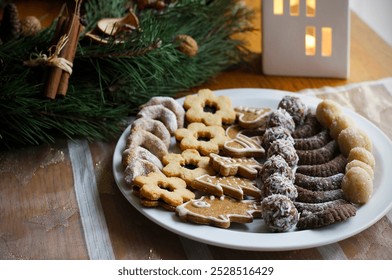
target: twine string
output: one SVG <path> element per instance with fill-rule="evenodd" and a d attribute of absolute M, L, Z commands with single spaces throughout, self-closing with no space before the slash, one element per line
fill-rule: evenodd
<path fill-rule="evenodd" d="M 52 46 L 49 50 L 49 56 L 41 53 L 37 54 L 36 53 L 31 55 L 29 60 L 25 61 L 24 65 L 31 67 L 42 66 L 48 66 L 57 67 L 70 74 L 71 76 L 72 72 L 73 63 L 71 61 L 59 56 L 62 50 L 68 42 L 68 35 L 66 34 L 61 36 L 57 44 L 58 45 Z M 54 46 L 55 50 L 53 54 L 51 54 L 51 50 Z"/>

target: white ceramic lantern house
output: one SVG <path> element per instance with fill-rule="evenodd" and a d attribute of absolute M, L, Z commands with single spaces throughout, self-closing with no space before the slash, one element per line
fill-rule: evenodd
<path fill-rule="evenodd" d="M 263 18 L 262 38 L 263 42 L 263 73 L 271 75 L 281 75 L 317 77 L 347 78 L 349 74 L 349 45 L 350 25 L 349 0 L 263 0 L 262 14 Z"/>

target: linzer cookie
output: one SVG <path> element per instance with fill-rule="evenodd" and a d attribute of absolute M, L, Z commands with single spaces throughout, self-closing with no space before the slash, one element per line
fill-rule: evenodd
<path fill-rule="evenodd" d="M 225 154 L 234 157 L 250 157 L 259 158 L 264 157 L 265 153 L 264 149 L 259 142 L 254 139 L 238 133 L 237 138 L 226 141 L 223 146 L 223 150 Z"/>
<path fill-rule="evenodd" d="M 164 156 L 162 161 L 164 165 L 163 173 L 170 177 L 178 177 L 182 179 L 190 186 L 192 181 L 196 178 L 202 175 L 206 174 L 213 175 L 216 173 L 209 163 L 210 162 L 210 158 L 206 156 L 201 156 L 197 150 L 193 149 L 186 149 L 181 154 L 171 153 Z"/>
<path fill-rule="evenodd" d="M 256 179 L 257 176 L 263 165 L 253 158 L 244 158 L 246 157 L 237 158 L 227 157 L 212 153 L 210 156 L 210 164 L 220 175 L 225 176 L 231 176 L 238 175 L 250 179 Z"/>
<path fill-rule="evenodd" d="M 199 199 L 189 201 L 176 207 L 176 213 L 183 221 L 187 221 L 199 224 L 210 225 L 223 228 L 229 228 L 232 222 L 239 223 L 251 223 L 255 217 L 260 217 L 260 206 L 258 202 L 250 200 L 244 200 L 240 201 L 232 199 L 228 197 L 215 198 L 213 195 L 209 197 L 203 197 Z"/>
<path fill-rule="evenodd" d="M 272 109 L 268 108 L 259 108 L 245 107 L 239 106 L 241 107 L 235 107 L 234 109 L 237 114 L 237 117 L 239 125 L 244 128 L 249 129 L 253 129 L 262 127 L 266 125 L 266 121 L 268 120 L 268 116 Z"/>
<path fill-rule="evenodd" d="M 231 124 L 235 122 L 236 118 L 236 114 L 232 106 L 230 98 L 226 96 L 218 96 L 214 94 L 211 90 L 205 89 L 201 89 L 198 93 L 194 95 L 190 95 L 185 98 L 183 106 L 186 111 L 186 120 L 190 123 L 197 122 L 201 122 L 209 126 L 214 125 L 222 126 L 222 124 Z"/>
<path fill-rule="evenodd" d="M 141 199 L 143 199 L 146 203 L 151 202 L 150 206 L 155 206 L 159 205 L 158 202 L 162 202 L 171 206 L 177 206 L 191 199 L 195 198 L 195 194 L 191 191 L 186 188 L 186 182 L 180 178 L 174 177 L 168 177 L 161 173 L 152 172 L 145 176 L 137 176 L 134 180 L 134 184 L 138 189 L 138 193 Z"/>
<path fill-rule="evenodd" d="M 192 149 L 196 149 L 203 155 L 208 155 L 211 153 L 218 153 L 222 149 L 224 144 L 229 138 L 225 135 L 225 131 L 222 127 L 214 125 L 212 126 L 207 126 L 202 123 L 191 123 L 186 128 L 178 129 L 175 133 L 176 140 L 180 142 L 180 150 Z"/>
<path fill-rule="evenodd" d="M 261 190 L 257 186 L 256 181 L 238 177 L 234 176 L 229 176 L 225 177 L 217 176 L 204 175 L 195 179 L 192 183 L 192 188 L 193 188 L 207 194 L 218 196 L 226 195 L 240 200 L 244 199 L 245 196 L 250 196 L 256 198 L 261 198 Z"/>

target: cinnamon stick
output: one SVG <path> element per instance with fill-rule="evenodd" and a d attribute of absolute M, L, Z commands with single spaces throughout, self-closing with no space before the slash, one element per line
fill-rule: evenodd
<path fill-rule="evenodd" d="M 71 22 L 70 27 L 69 36 L 69 40 L 67 44 L 64 48 L 64 54 L 62 57 L 71 62 L 73 62 L 75 55 L 78 43 L 80 31 L 81 31 L 81 27 L 79 15 L 77 15 L 73 14 L 71 19 L 70 22 Z M 65 96 L 68 89 L 69 80 L 70 76 L 70 73 L 63 71 L 59 82 L 57 93 L 58 94 L 64 96 Z"/>
<path fill-rule="evenodd" d="M 47 77 L 45 86 L 44 91 L 45 96 L 51 99 L 55 99 L 57 93 L 58 87 L 62 74 L 63 70 L 57 67 L 52 66 L 50 67 L 49 68 L 49 72 L 48 77 Z M 60 37 L 66 32 L 66 28 L 68 24 L 69 20 L 68 18 L 62 16 L 60 17 L 59 17 L 55 32 L 54 39 L 54 43 L 52 44 L 56 44 Z"/>

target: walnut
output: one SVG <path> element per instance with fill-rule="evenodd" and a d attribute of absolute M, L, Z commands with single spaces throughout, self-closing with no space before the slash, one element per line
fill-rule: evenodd
<path fill-rule="evenodd" d="M 41 30 L 42 28 L 40 20 L 34 16 L 27 16 L 27 17 L 21 20 L 21 35 L 24 36 L 34 36 L 38 34 Z"/>
<path fill-rule="evenodd" d="M 198 45 L 197 43 L 191 36 L 182 34 L 176 36 L 175 41 L 178 44 L 177 49 L 178 50 L 186 55 L 190 57 L 192 57 L 196 55 L 198 51 Z"/>

